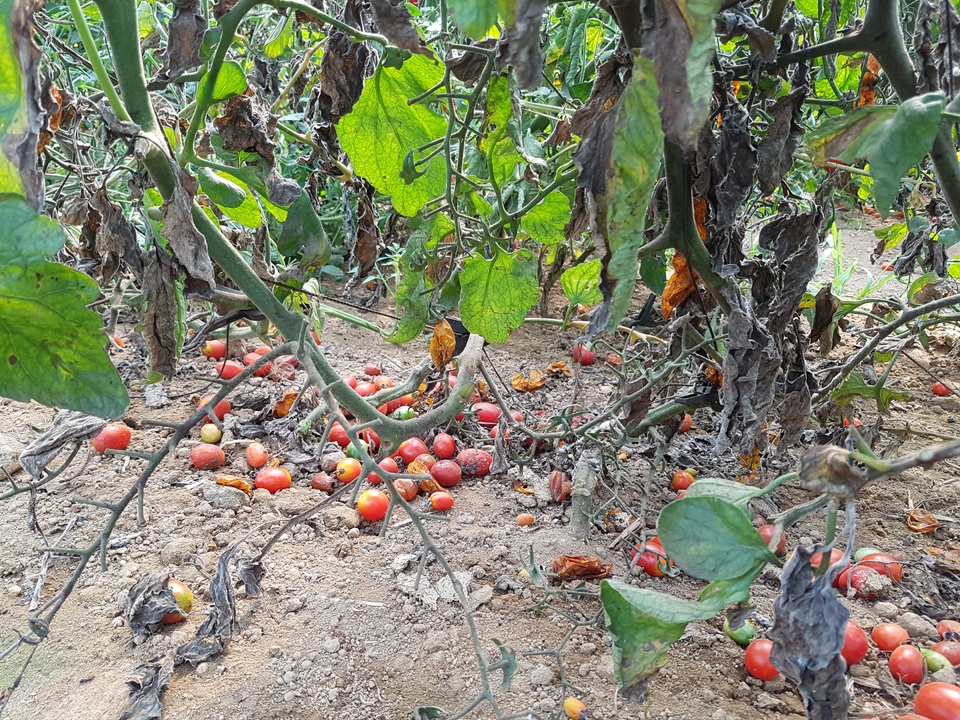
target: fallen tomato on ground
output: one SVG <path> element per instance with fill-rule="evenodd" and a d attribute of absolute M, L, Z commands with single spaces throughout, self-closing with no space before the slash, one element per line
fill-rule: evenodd
<path fill-rule="evenodd" d="M 262 470 L 258 473 L 255 479 L 255 486 L 268 491 L 272 494 L 291 487 L 292 483 L 291 477 L 285 469 L 278 467 L 270 467 Z"/>
<path fill-rule="evenodd" d="M 190 459 L 193 465 L 199 469 L 204 470 L 210 470 L 218 468 L 223 464 L 225 457 L 223 450 L 219 447 L 215 445 L 207 443 L 203 443 L 193 448 L 190 454 Z"/>
<path fill-rule="evenodd" d="M 755 640 L 747 647 L 744 658 L 744 663 L 750 675 L 762 681 L 772 680 L 779 676 L 779 672 L 772 664 L 770 658 L 773 642 L 768 639 L 764 638 Z"/>
<path fill-rule="evenodd" d="M 225 342 L 221 340 L 207 340 L 200 352 L 205 356 L 205 357 L 218 360 L 222 360 L 226 355 L 227 351 L 227 347 Z"/>
<path fill-rule="evenodd" d="M 182 612 L 169 612 L 160 619 L 161 624 L 174 624 L 182 621 L 192 608 L 194 597 L 192 592 L 188 586 L 182 582 L 174 578 L 168 578 L 166 586 L 173 594 L 178 606 Z"/>
<path fill-rule="evenodd" d="M 95 451 L 102 454 L 108 449 L 117 450 L 124 450 L 128 447 L 132 437 L 132 433 L 129 427 L 122 423 L 108 423 L 92 441 L 92 445 Z"/>
<path fill-rule="evenodd" d="M 360 515 L 365 519 L 372 522 L 382 520 L 386 515 L 389 505 L 389 497 L 379 490 L 372 489 L 362 492 L 357 501 L 357 508 Z"/>

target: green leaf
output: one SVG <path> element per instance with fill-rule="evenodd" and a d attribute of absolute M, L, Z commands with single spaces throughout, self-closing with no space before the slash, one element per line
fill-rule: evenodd
<path fill-rule="evenodd" d="M 240 64 L 234 61 L 225 61 L 222 65 L 211 90 L 210 85 L 211 74 L 205 74 L 198 85 L 197 96 L 204 97 L 204 93 L 210 92 L 209 102 L 220 102 L 234 96 L 244 93 L 248 87 L 245 75 Z"/>
<path fill-rule="evenodd" d="M 223 214 L 238 223 L 248 228 L 255 229 L 259 227 L 263 222 L 262 212 L 256 196 L 250 187 L 245 187 L 245 197 L 242 203 L 235 207 L 231 207 L 224 205 L 218 205 Z M 226 173 L 216 173 L 224 179 L 229 179 Z"/>
<path fill-rule="evenodd" d="M 331 252 L 330 245 L 320 219 L 314 208 L 307 192 L 302 192 L 298 199 L 291 205 L 279 236 L 276 241 L 278 250 L 286 257 L 297 257 L 299 267 L 304 268 L 322 267 L 329 260 Z"/>
<path fill-rule="evenodd" d="M 653 63 L 637 56 L 632 78 L 623 94 L 615 125 L 612 155 L 612 176 L 607 187 L 607 196 L 601 200 L 607 218 L 601 230 L 605 235 L 609 260 L 603 270 L 603 285 L 609 289 L 604 293 L 610 314 L 607 329 L 613 331 L 629 308 L 636 282 L 638 249 L 643 244 L 646 213 L 659 172 L 663 143 Z"/>
<path fill-rule="evenodd" d="M 543 201 L 530 210 L 521 220 L 520 229 L 538 242 L 549 245 L 562 243 L 565 239 L 564 228 L 570 217 L 570 204 L 566 194 L 556 190 L 544 197 Z"/>
<path fill-rule="evenodd" d="M 465 33 L 474 40 L 480 40 L 488 36 L 500 16 L 506 27 L 513 24 L 515 8 L 515 0 L 451 0 L 450 9 L 453 22 Z"/>
<path fill-rule="evenodd" d="M 216 204 L 222 208 L 238 208 L 246 198 L 246 190 L 223 174 L 219 174 L 206 167 L 201 167 L 198 171 L 198 177 L 202 191 Z"/>
<path fill-rule="evenodd" d="M 493 643 L 496 645 L 500 652 L 501 657 L 497 662 L 489 666 L 488 669 L 502 669 L 503 673 L 503 678 L 501 684 L 501 690 L 506 690 L 510 685 L 512 678 L 520 667 L 516 659 L 516 654 L 514 650 L 496 639 L 492 639 Z"/>
<path fill-rule="evenodd" d="M 0 395 L 19 401 L 35 400 L 46 405 L 68 408 L 103 417 L 119 418 L 130 404 L 127 392 L 103 347 L 105 339 L 100 318 L 84 306 L 99 297 L 99 288 L 89 277 L 66 266 L 48 261 L 46 257 L 58 251 L 65 241 L 59 224 L 35 213 L 22 199 L 7 197 L 0 201 L 0 227 L 5 228 L 0 243 L 0 367 Z"/>
<path fill-rule="evenodd" d="M 386 337 L 390 342 L 399 343 L 407 342 L 417 337 L 422 333 L 430 319 L 430 297 L 434 286 L 424 272 L 427 259 L 427 247 L 435 238 L 443 236 L 453 228 L 449 219 L 442 215 L 435 215 L 415 228 L 408 239 L 400 265 L 400 279 L 397 286 L 395 298 L 398 307 L 402 308 L 403 312 L 400 319 Z"/>
<path fill-rule="evenodd" d="M 563 290 L 571 305 L 581 304 L 586 305 L 592 305 L 603 299 L 599 289 L 599 275 L 601 262 L 598 258 L 591 261 L 574 266 L 565 271 L 561 276 L 560 281 Z"/>
<path fill-rule="evenodd" d="M 352 112 L 341 119 L 338 126 L 338 134 L 342 147 L 348 154 L 357 173 L 368 180 L 381 192 L 391 196 L 394 208 L 404 216 L 413 216 L 431 199 L 444 193 L 446 185 L 446 166 L 440 154 L 419 167 L 425 173 L 408 184 L 401 176 L 405 158 L 410 149 L 420 147 L 444 136 L 447 121 L 422 102 L 409 106 L 408 101 L 425 93 L 443 79 L 443 67 L 420 55 L 413 55 L 404 61 L 400 69 L 381 67 L 366 82 L 362 93 Z"/>
<path fill-rule="evenodd" d="M 922 275 L 911 282 L 907 292 L 908 302 L 913 305 L 920 304 L 915 301 L 916 295 L 922 290 L 929 285 L 937 284 L 941 280 L 936 272 L 931 271 Z"/>
<path fill-rule="evenodd" d="M 264 46 L 264 52 L 267 57 L 273 59 L 279 58 L 284 52 L 293 47 L 294 41 L 293 25 L 296 13 L 290 12 L 285 20 L 273 37 Z"/>
<path fill-rule="evenodd" d="M 749 572 L 759 562 L 777 562 L 776 556 L 771 553 L 744 510 L 726 500 L 714 497 L 693 497 L 672 502 L 661 510 L 658 522 L 658 534 L 666 552 L 681 570 L 696 578 L 710 580 L 727 580 L 739 577 Z"/>
<path fill-rule="evenodd" d="M 911 98 L 895 108 L 890 106 L 866 106 L 858 108 L 839 118 L 826 122 L 808 137 L 807 144 L 816 163 L 821 165 L 830 157 L 838 158 L 845 163 L 851 163 L 859 159 L 867 159 L 874 186 L 877 207 L 885 216 L 900 186 L 902 176 L 925 157 L 932 145 L 945 104 L 945 96 L 941 91 Z"/>
<path fill-rule="evenodd" d="M 501 343 L 507 340 L 511 331 L 522 324 L 529 310 L 539 298 L 539 284 L 537 276 L 537 261 L 531 253 L 522 250 L 512 254 L 497 247 L 493 259 L 488 260 L 478 255 L 468 257 L 464 262 L 461 277 L 461 318 L 468 331 L 481 335 L 490 342 Z"/>
<path fill-rule="evenodd" d="M 886 228 L 875 230 L 875 235 L 880 239 L 884 240 L 884 251 L 889 250 L 899 245 L 906 237 L 908 233 L 908 228 L 906 223 L 900 222 L 892 225 Z"/>
<path fill-rule="evenodd" d="M 685 62 L 687 80 L 690 96 L 690 108 L 691 118 L 686 128 L 688 147 L 695 145 L 697 135 L 708 117 L 713 96 L 713 75 L 710 69 L 716 53 L 715 18 L 721 6 L 721 0 L 676 0 L 686 22 L 691 36 L 691 42 Z"/>
<path fill-rule="evenodd" d="M 4 150 L 14 143 L 15 137 L 26 132 L 28 122 L 21 71 L 14 45 L 11 24 L 11 16 L 13 9 L 13 0 L 0 0 L 0 193 L 23 194 L 24 188 L 17 169 L 9 160 Z"/>
<path fill-rule="evenodd" d="M 491 179 L 499 186 L 514 178 L 518 167 L 524 160 L 511 133 L 513 114 L 513 104 L 509 79 L 504 75 L 498 75 L 491 81 L 486 93 L 485 113 L 487 135 L 480 141 L 479 146 L 486 158 Z"/>
<path fill-rule="evenodd" d="M 885 413 L 889 410 L 890 402 L 910 399 L 910 393 L 890 390 L 885 387 L 885 382 L 879 382 L 875 385 L 868 384 L 860 372 L 852 372 L 831 394 L 831 399 L 839 406 L 845 406 L 855 397 L 874 399 L 880 412 Z"/>
<path fill-rule="evenodd" d="M 956 223 L 952 227 L 941 230 L 936 236 L 936 240 L 942 244 L 947 249 L 957 244 L 960 240 L 960 229 Z"/>
<path fill-rule="evenodd" d="M 698 478 L 686 491 L 685 498 L 704 497 L 710 497 L 722 499 L 736 506 L 745 510 L 749 501 L 766 494 L 767 490 L 763 488 L 757 488 L 722 478 Z"/>

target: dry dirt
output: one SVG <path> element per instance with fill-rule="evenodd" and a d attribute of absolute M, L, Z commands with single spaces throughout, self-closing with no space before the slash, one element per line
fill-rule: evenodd
<path fill-rule="evenodd" d="M 237 597 L 238 630 L 223 654 L 190 671 L 179 667 L 164 695 L 164 717 L 218 719 L 314 718 L 407 719 L 415 707 L 434 705 L 451 712 L 466 707 L 481 687 L 463 609 L 444 598 L 443 573 L 435 562 L 426 566 L 425 581 L 440 590 L 440 600 L 406 594 L 402 587 L 415 568 L 420 541 L 410 521 L 397 515 L 381 537 L 379 523 L 350 528 L 350 510 L 342 503 L 284 537 L 268 555 L 261 598 Z M 613 564 L 615 577 L 693 599 L 703 584 L 685 577 L 656 579 L 630 572 L 624 546 L 596 528 L 586 544 L 573 541 L 568 529 L 569 507 L 516 491 L 513 473 L 460 483 L 449 520 L 429 523 L 430 532 L 455 571 L 467 573 L 482 652 L 496 659 L 496 639 L 516 651 L 520 668 L 507 689 L 495 694 L 504 713 L 558 718 L 564 697 L 579 696 L 595 720 L 625 718 L 802 719 L 802 707 L 795 690 L 781 679 L 762 683 L 746 676 L 741 649 L 722 633 L 720 620 L 694 624 L 674 647 L 646 706 L 625 703 L 618 695 L 599 602 L 542 590 L 523 578 L 521 561 L 532 554 L 545 567 L 559 554 L 591 554 Z M 234 510 L 209 501 L 212 473 L 195 470 L 186 459 L 196 440 L 188 440 L 154 472 L 145 496 L 146 524 L 138 525 L 132 507 L 113 532 L 105 572 L 92 564 L 54 621 L 6 708 L 7 717 L 23 720 L 117 718 L 129 706 L 127 681 L 132 668 L 189 640 L 202 621 L 208 600 L 201 595 L 222 549 L 244 537 L 256 546 L 272 535 L 278 519 L 292 516 L 317 501 L 306 467 L 294 475 L 295 487 L 273 496 L 261 491 Z M 936 578 L 957 591 L 958 575 L 931 562 L 929 550 L 959 553 L 957 462 L 910 473 L 864 491 L 856 547 L 872 546 L 904 559 L 908 570 L 902 586 L 891 588 L 882 603 L 848 600 L 853 617 L 866 629 L 888 617 L 911 624 L 920 644 L 932 641 L 930 620 L 951 613 L 930 591 Z M 0 519 L 0 625 L 4 646 L 24 630 L 41 563 L 36 548 L 55 540 L 72 519 L 79 518 L 61 545 L 84 545 L 99 533 L 106 512 L 76 499 L 115 500 L 128 489 L 144 465 L 143 460 L 91 453 L 83 469 L 47 486 L 36 498 L 36 517 L 45 539 L 28 530 L 26 494 L 7 501 Z M 195 611 L 185 622 L 136 640 L 120 614 L 118 601 L 142 574 L 166 570 L 187 582 L 198 595 Z M 914 394 L 911 400 L 893 405 L 881 446 L 892 439 L 889 430 L 907 425 L 931 433 L 958 434 L 959 398 L 933 398 L 928 376 L 906 361 L 894 369 L 895 383 Z M 427 351 L 425 340 L 395 348 L 332 320 L 323 339 L 327 356 L 342 373 L 359 373 L 365 361 L 378 360 L 391 375 L 402 378 Z M 146 451 L 160 446 L 167 431 L 138 424 L 145 416 L 178 422 L 194 411 L 193 392 L 203 392 L 210 365 L 199 357 L 170 385 L 168 406 L 147 410 L 138 386 L 127 419 L 135 426 L 132 447 Z M 502 378 L 567 357 L 575 335 L 558 336 L 553 328 L 526 326 L 488 354 Z M 908 704 L 911 690 L 890 681 L 882 654 L 873 648 L 865 662 L 849 671 L 858 712 Z M 54 411 L 0 400 L 2 447 L 18 449 L 49 425 Z M 551 380 L 547 388 L 512 399 L 530 418 L 537 409 L 555 410 L 570 398 L 573 380 Z M 928 353 L 918 350 L 912 356 L 954 387 L 960 387 L 960 364 L 946 337 Z M 637 507 L 649 465 L 640 448 L 627 448 L 626 474 L 620 479 L 619 499 Z M 779 587 L 777 568 L 768 568 L 753 589 L 760 627 L 769 620 Z M 587 400 L 599 402 L 616 390 L 610 373 L 599 363 L 582 373 Z M 903 516 L 912 503 L 939 515 L 943 524 L 935 535 L 918 535 L 906 529 Z M 68 557 L 54 557 L 38 596 L 46 601 L 63 585 L 74 564 Z M 707 453 L 692 457 L 678 451 L 677 458 L 707 474 L 733 475 L 735 471 Z M 791 545 L 823 538 L 823 514 L 808 518 L 789 534 Z M 676 497 L 669 486 L 670 469 L 656 474 L 648 503 L 655 510 Z M 0 664 L 0 687 L 11 685 L 30 649 L 22 648 Z M 777 507 L 792 506 L 812 497 L 804 490 L 786 486 L 772 498 Z M 227 465 L 235 473 L 252 477 L 239 442 L 227 448 Z M 115 357 L 139 367 L 144 359 L 130 330 L 126 348 Z M 700 410 L 690 437 L 709 437 L 714 415 Z M 257 379 L 239 398 L 278 389 L 270 379 Z M 613 478 L 607 478 L 596 500 L 615 507 Z M 292 446 L 289 436 L 265 440 L 280 457 Z M 546 463 L 565 459 L 549 453 L 535 469 L 536 484 L 546 476 Z M 858 415 L 870 425 L 877 417 L 876 408 L 858 402 Z M 531 529 L 517 526 L 515 516 L 526 509 L 537 517 Z M 235 401 L 235 423 L 255 414 Z M 918 447 L 929 440 L 910 436 L 900 451 Z M 480 706 L 469 717 L 491 718 L 490 706 Z M 863 232 L 861 250 L 873 241 Z M 802 448 L 789 449 L 794 461 Z"/>

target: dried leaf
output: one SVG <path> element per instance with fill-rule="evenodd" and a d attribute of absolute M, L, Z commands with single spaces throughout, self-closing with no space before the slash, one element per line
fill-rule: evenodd
<path fill-rule="evenodd" d="M 398 47 L 430 58 L 434 57 L 433 53 L 424 43 L 412 21 L 409 11 L 402 0 L 396 4 L 388 0 L 370 0 L 370 5 L 379 30 L 385 37 Z"/>
<path fill-rule="evenodd" d="M 148 635 L 156 632 L 163 617 L 169 613 L 182 612 L 172 591 L 167 584 L 171 576 L 166 573 L 155 573 L 141 576 L 121 600 L 121 610 L 134 635 Z"/>
<path fill-rule="evenodd" d="M 90 213 L 86 230 L 95 230 L 95 250 L 101 261 L 100 273 L 102 284 L 113 278 L 119 268 L 121 258 L 139 277 L 143 272 L 143 263 L 134 226 L 124 215 L 120 206 L 111 202 L 104 188 L 100 188 L 89 201 Z"/>
<path fill-rule="evenodd" d="M 120 720 L 158 720 L 162 715 L 163 706 L 160 700 L 160 696 L 165 688 L 171 681 L 174 669 L 174 654 L 170 652 L 166 655 L 160 656 L 136 668 L 126 683 L 130 688 L 130 697 L 133 705 L 120 716 Z"/>
<path fill-rule="evenodd" d="M 880 65 L 876 58 L 873 54 L 868 54 L 865 64 L 865 68 L 861 80 L 856 106 L 874 105 L 876 100 L 876 93 L 875 86 L 879 79 Z"/>
<path fill-rule="evenodd" d="M 440 371 L 444 370 L 447 364 L 453 358 L 457 343 L 457 340 L 453 329 L 450 323 L 444 319 L 436 324 L 433 335 L 430 342 L 430 355 L 435 367 Z"/>
<path fill-rule="evenodd" d="M 214 604 L 207 609 L 207 617 L 197 630 L 195 638 L 177 649 L 176 665 L 186 662 L 195 667 L 200 663 L 222 652 L 232 634 L 235 622 L 235 591 L 229 568 L 229 564 L 241 541 L 239 541 L 223 552 L 218 561 L 216 571 L 210 582 L 209 594 Z"/>
<path fill-rule="evenodd" d="M 280 418 L 284 417 L 289 413 L 292 406 L 299 394 L 298 390 L 294 388 L 285 388 L 283 398 L 275 402 L 273 411 L 274 417 Z"/>
<path fill-rule="evenodd" d="M 365 77 L 372 71 L 371 63 L 377 56 L 372 55 L 367 43 L 354 43 L 341 29 L 331 29 L 321 63 L 318 89 L 314 90 L 310 106 L 314 109 L 317 120 L 326 125 L 335 125 L 344 116 L 350 113 L 362 92 Z M 350 0 L 345 4 L 342 21 L 353 27 L 360 26 L 355 0 Z"/>
<path fill-rule="evenodd" d="M 810 89 L 806 63 L 800 63 L 793 75 L 791 90 L 788 94 L 777 99 L 770 112 L 773 119 L 769 125 L 765 136 L 758 148 L 758 161 L 757 178 L 761 192 L 766 195 L 774 192 L 783 178 L 793 165 L 793 155 L 800 145 L 803 132 L 802 118 L 803 104 L 809 95 Z"/>
<path fill-rule="evenodd" d="M 95 436 L 106 423 L 104 419 L 73 410 L 60 410 L 55 415 L 51 425 L 25 447 L 19 457 L 20 466 L 35 480 L 40 480 L 46 466 L 58 456 L 67 444 Z"/>
<path fill-rule="evenodd" d="M 242 478 L 223 475 L 219 475 L 214 478 L 216 484 L 239 489 L 247 494 L 251 494 L 254 488 L 247 480 Z"/>
<path fill-rule="evenodd" d="M 362 180 L 362 188 L 357 206 L 356 229 L 356 238 L 351 249 L 358 271 L 357 275 L 360 279 L 367 277 L 373 268 L 379 254 L 381 236 L 374 203 L 375 190 L 369 182 Z"/>
<path fill-rule="evenodd" d="M 777 57 L 776 40 L 774 35 L 759 25 L 751 14 L 740 4 L 732 8 L 723 10 L 719 17 L 721 22 L 725 25 L 723 38 L 725 42 L 738 35 L 745 35 L 749 46 L 755 52 L 766 62 L 773 62 Z"/>
<path fill-rule="evenodd" d="M 541 29 L 543 13 L 549 3 L 545 0 L 517 0 L 514 21 L 503 33 L 498 44 L 498 60 L 512 65 L 516 69 L 518 86 L 522 89 L 529 89 L 540 83 L 543 66 L 543 59 L 541 49 Z"/>
<path fill-rule="evenodd" d="M 174 376 L 178 355 L 178 346 L 176 330 L 176 290 L 175 285 L 178 275 L 171 259 L 164 250 L 156 248 L 147 255 L 143 279 L 142 288 L 146 301 L 146 308 L 142 317 L 143 330 L 150 353 L 151 369 L 169 379 Z"/>
<path fill-rule="evenodd" d="M 547 373 L 550 375 L 557 376 L 572 377 L 572 372 L 565 361 L 556 361 L 558 362 L 550 363 L 547 367 Z"/>
<path fill-rule="evenodd" d="M 946 570 L 953 572 L 960 572 L 960 547 L 952 545 L 946 548 L 932 547 L 925 547 L 923 551 L 936 559 L 936 564 Z"/>
<path fill-rule="evenodd" d="M 198 0 L 175 0 L 173 14 L 170 20 L 166 53 L 166 70 L 169 75 L 175 76 L 200 64 L 200 51 L 208 22 L 203 14 Z"/>
<path fill-rule="evenodd" d="M 229 100 L 222 115 L 214 119 L 214 125 L 220 135 L 225 150 L 232 151 L 256 152 L 270 165 L 274 165 L 274 154 L 275 144 L 273 140 L 276 130 L 278 118 L 270 113 L 268 109 L 256 95 L 237 95 Z"/>
<path fill-rule="evenodd" d="M 193 204 L 191 194 L 195 195 L 197 181 L 175 166 L 174 171 L 175 184 L 171 195 L 161 207 L 164 223 L 163 232 L 175 257 L 183 268 L 187 278 L 187 287 L 189 291 L 204 295 L 212 293 L 215 284 L 213 265 L 209 256 L 205 237 L 197 230 L 192 217 Z M 192 194 L 187 191 L 188 186 L 195 190 Z"/>
<path fill-rule="evenodd" d="M 688 265 L 686 260 L 679 252 L 675 252 L 672 259 L 673 273 L 667 281 L 661 300 L 661 307 L 664 320 L 669 320 L 674 309 L 686 300 L 689 295 L 696 291 L 697 275 Z"/>
<path fill-rule="evenodd" d="M 480 53 L 466 51 L 447 60 L 445 64 L 454 76 L 468 87 L 472 87 L 480 77 L 487 62 L 486 56 Z M 476 44 L 477 48 L 492 49 L 496 44 L 497 40 L 493 38 L 488 38 Z"/>
<path fill-rule="evenodd" d="M 44 179 L 43 164 L 36 161 L 40 134 L 45 124 L 46 113 L 38 99 L 43 100 L 39 73 L 41 51 L 34 40 L 35 34 L 34 12 L 42 8 L 42 3 L 32 0 L 7 4 L 4 13 L 4 21 L 10 20 L 5 42 L 9 43 L 19 63 L 19 69 L 8 66 L 3 67 L 5 90 L 13 89 L 13 95 L 7 95 L 4 102 L 2 129 L 3 140 L 0 158 L 0 174 L 7 180 L 7 159 L 13 165 L 23 187 L 23 193 L 31 206 L 39 211 L 44 203 Z M 22 117 L 22 107 L 17 96 L 21 91 L 25 101 L 26 117 Z M 12 180 L 5 188 L 13 190 L 17 183 Z"/>
<path fill-rule="evenodd" d="M 514 490 L 522 494 L 531 495 L 535 494 L 535 491 L 529 487 L 525 485 L 519 480 L 515 480 L 514 485 Z"/>
<path fill-rule="evenodd" d="M 543 387 L 546 383 L 546 375 L 540 370 L 535 368 L 530 371 L 529 377 L 524 376 L 522 372 L 511 378 L 511 384 L 513 388 L 519 392 L 529 392 Z"/>
<path fill-rule="evenodd" d="M 598 558 L 594 556 L 578 555 L 580 556 L 560 555 L 553 561 L 552 571 L 558 580 L 583 579 L 601 579 L 610 575 L 613 567 L 612 563 L 604 563 Z"/>
<path fill-rule="evenodd" d="M 44 120 L 44 126 L 39 130 L 37 145 L 37 154 L 41 155 L 59 128 L 62 115 L 62 97 L 59 89 L 53 84 L 51 79 L 47 79 L 39 97 L 39 102 L 45 115 Z"/>
<path fill-rule="evenodd" d="M 910 510 L 907 516 L 906 523 L 909 529 L 914 532 L 929 534 L 934 532 L 940 526 L 939 522 L 933 514 L 921 508 L 915 508 Z"/>
<path fill-rule="evenodd" d="M 572 490 L 572 481 L 570 475 L 565 472 L 557 470 L 553 470 L 549 477 L 549 486 L 551 498 L 553 502 L 560 503 L 568 499 Z"/>

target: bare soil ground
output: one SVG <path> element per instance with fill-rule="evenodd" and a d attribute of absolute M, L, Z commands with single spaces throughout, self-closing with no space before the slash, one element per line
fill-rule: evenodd
<path fill-rule="evenodd" d="M 317 718 L 406 719 L 417 706 L 437 706 L 450 712 L 464 708 L 481 688 L 464 611 L 450 599 L 439 566 L 428 563 L 419 594 L 410 588 L 420 541 L 410 521 L 397 515 L 381 537 L 379 524 L 359 523 L 348 505 L 338 503 L 283 538 L 267 557 L 261 598 L 237 597 L 238 630 L 223 654 L 192 670 L 179 667 L 164 695 L 164 717 L 218 719 Z M 628 570 L 628 545 L 611 546 L 618 534 L 595 529 L 587 544 L 573 540 L 569 531 L 569 506 L 550 502 L 542 490 L 550 462 L 565 462 L 561 453 L 544 457 L 524 479 L 538 494 L 518 492 L 516 472 L 460 483 L 448 522 L 431 522 L 430 532 L 455 571 L 465 573 L 483 653 L 497 658 L 496 639 L 516 650 L 520 670 L 497 696 L 504 712 L 559 718 L 564 697 L 578 696 L 596 720 L 624 718 L 802 719 L 799 695 L 782 679 L 763 683 L 749 678 L 742 664 L 743 651 L 723 634 L 720 620 L 694 624 L 670 650 L 670 662 L 655 682 L 646 707 L 619 699 L 600 603 L 536 587 L 520 572 L 531 553 L 547 569 L 558 554 L 589 554 L 614 564 L 613 576 L 693 599 L 703 584 L 686 577 L 654 579 Z M 270 537 L 279 521 L 316 503 L 306 467 L 294 474 L 294 488 L 272 496 L 261 490 L 243 502 L 210 491 L 213 473 L 198 471 L 187 461 L 192 439 L 161 465 L 147 486 L 144 526 L 128 511 L 114 531 L 105 571 L 91 566 L 39 645 L 7 707 L 7 716 L 19 720 L 118 718 L 129 705 L 127 681 L 133 668 L 188 641 L 205 616 L 203 592 L 223 548 L 246 536 L 255 547 Z M 854 619 L 867 629 L 886 619 L 904 622 L 921 645 L 933 642 L 933 621 L 957 614 L 960 561 L 960 468 L 955 461 L 927 471 L 909 473 L 865 491 L 860 502 L 857 547 L 875 547 L 905 560 L 906 579 L 877 601 L 847 600 Z M 84 545 L 99 533 L 106 512 L 76 499 L 116 500 L 144 467 L 139 459 L 91 454 L 80 472 L 66 473 L 36 497 L 36 518 L 44 537 L 27 529 L 28 496 L 9 499 L 0 514 L 0 629 L 4 646 L 24 630 L 42 566 L 36 548 L 54 543 L 71 520 L 79 518 L 60 544 Z M 189 619 L 144 639 L 134 637 L 120 614 L 118 601 L 142 574 L 166 570 L 188 583 L 199 596 Z M 881 448 L 892 440 L 895 427 L 956 436 L 960 399 L 933 397 L 930 377 L 909 362 L 894 368 L 895 384 L 913 394 L 885 417 Z M 342 373 L 359 373 L 366 361 L 379 361 L 399 379 L 428 351 L 424 340 L 395 348 L 340 322 L 329 321 L 324 338 L 325 353 Z M 132 448 L 157 448 L 168 431 L 139 425 L 144 417 L 180 421 L 192 412 L 210 365 L 199 357 L 170 385 L 168 406 L 147 410 L 138 387 L 127 418 L 134 427 Z M 568 357 L 575 336 L 528 325 L 488 355 L 503 378 Z M 874 648 L 863 663 L 849 670 L 858 712 L 872 713 L 908 704 L 913 691 L 891 680 L 884 657 Z M 54 411 L 0 400 L 0 449 L 17 452 L 51 422 Z M 638 447 L 627 448 L 626 472 L 616 487 L 611 477 L 598 492 L 598 504 L 639 506 L 650 460 Z M 944 381 L 960 388 L 956 337 L 940 333 L 928 353 L 918 349 L 910 354 Z M 528 415 L 565 405 L 573 390 L 573 379 L 554 379 L 542 390 L 510 398 Z M 779 588 L 779 570 L 769 567 L 753 589 L 760 627 L 769 620 Z M 673 458 L 708 474 L 734 475 L 729 459 L 690 453 L 696 444 L 678 445 Z M 611 377 L 600 363 L 582 372 L 586 402 L 600 402 L 616 390 Z M 68 557 L 53 557 L 37 594 L 42 602 L 62 587 L 74 565 Z M 942 519 L 934 535 L 912 534 L 904 523 L 906 511 L 921 505 Z M 656 475 L 648 496 L 651 510 L 677 497 L 669 486 L 674 465 Z M 790 535 L 790 546 L 823 539 L 823 515 L 803 521 Z M 760 514 L 810 500 L 808 491 L 786 486 Z M 0 663 L 0 687 L 10 687 L 19 672 L 29 647 Z M 226 446 L 228 471 L 250 478 L 241 443 Z M 710 439 L 714 420 L 711 411 L 699 411 L 688 441 Z M 127 331 L 128 344 L 116 358 L 142 368 L 143 355 Z M 278 391 L 272 380 L 258 378 L 240 397 Z M 279 457 L 293 445 L 289 436 L 264 440 Z M 869 425 L 877 419 L 876 408 L 858 402 L 858 415 Z M 535 525 L 521 529 L 514 519 L 523 510 L 535 514 Z M 243 422 L 256 412 L 237 401 L 234 422 Z M 932 441 L 908 435 L 899 453 Z M 789 468 L 804 448 L 796 446 L 781 463 Z M 492 718 L 489 706 L 481 706 L 469 717 Z M 757 482 L 774 478 L 779 471 L 765 468 Z M 845 343 L 832 357 L 850 351 Z"/>

